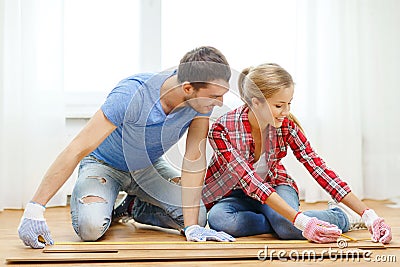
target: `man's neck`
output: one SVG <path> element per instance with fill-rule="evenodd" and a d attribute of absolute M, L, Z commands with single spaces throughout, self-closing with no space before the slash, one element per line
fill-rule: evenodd
<path fill-rule="evenodd" d="M 172 112 L 184 103 L 184 95 L 182 91 L 181 87 L 177 79 L 177 75 L 174 75 L 170 77 L 162 84 L 160 91 L 160 102 L 165 114 L 168 114 Z"/>

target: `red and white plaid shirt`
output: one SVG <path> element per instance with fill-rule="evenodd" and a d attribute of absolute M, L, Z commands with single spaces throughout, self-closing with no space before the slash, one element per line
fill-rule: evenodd
<path fill-rule="evenodd" d="M 266 157 L 268 172 L 266 177 L 260 177 L 255 171 L 253 165 L 255 161 L 255 147 L 251 132 L 251 127 L 248 118 L 249 107 L 243 106 L 229 112 L 221 117 L 213 124 L 209 133 L 209 141 L 214 151 L 206 176 L 203 191 L 203 201 L 208 209 L 210 208 L 223 197 L 229 195 L 234 188 L 241 188 L 249 196 L 264 203 L 271 193 L 275 191 L 273 187 L 284 184 L 291 186 L 298 192 L 297 185 L 287 172 L 281 161 L 287 154 L 287 150 L 289 145 L 298 160 L 302 163 L 318 183 L 335 199 L 339 201 L 351 191 L 347 183 L 340 179 L 337 174 L 328 168 L 323 160 L 317 155 L 304 135 L 293 121 L 285 118 L 281 127 L 267 129 L 269 138 L 266 144 Z"/>

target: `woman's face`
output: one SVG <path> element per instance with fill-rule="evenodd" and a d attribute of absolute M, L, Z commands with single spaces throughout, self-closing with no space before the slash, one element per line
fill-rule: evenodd
<path fill-rule="evenodd" d="M 272 115 L 272 121 L 273 121 L 272 125 L 276 127 L 280 127 L 285 117 L 289 116 L 291 102 L 293 98 L 294 90 L 293 84 L 292 86 L 291 86 L 287 88 L 281 89 L 271 97 L 267 99 L 268 104 Z"/>

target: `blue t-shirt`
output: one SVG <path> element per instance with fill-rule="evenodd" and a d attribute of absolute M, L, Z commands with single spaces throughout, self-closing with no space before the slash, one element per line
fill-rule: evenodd
<path fill-rule="evenodd" d="M 91 155 L 100 160 L 117 169 L 125 171 L 132 171 L 147 167 L 153 163 L 159 158 L 173 145 L 178 142 L 189 126 L 194 117 L 201 116 L 210 116 L 211 112 L 207 114 L 202 114 L 187 106 L 178 109 L 166 115 L 160 103 L 160 89 L 165 80 L 177 73 L 169 71 L 155 74 L 151 73 L 140 74 L 129 77 L 123 80 L 111 91 L 101 109 L 107 118 L 117 127 L 91 154 Z"/>

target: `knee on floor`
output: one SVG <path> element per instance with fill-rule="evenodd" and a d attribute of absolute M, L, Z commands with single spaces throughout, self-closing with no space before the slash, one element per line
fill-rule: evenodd
<path fill-rule="evenodd" d="M 110 219 L 108 218 L 104 218 L 100 220 L 95 221 L 93 217 L 86 219 L 80 219 L 78 224 L 73 224 L 73 227 L 78 236 L 84 241 L 95 241 L 102 237 L 105 232 L 108 228 L 110 224 Z"/>
<path fill-rule="evenodd" d="M 208 223 L 210 228 L 217 231 L 223 231 L 231 235 L 236 236 L 240 236 L 240 232 L 242 232 L 242 230 L 243 226 L 236 223 L 236 219 L 235 213 L 226 213 L 218 211 L 211 209 L 208 215 Z"/>
<path fill-rule="evenodd" d="M 278 237 L 278 238 L 286 240 L 303 238 L 300 230 L 297 229 L 291 222 L 286 219 L 282 217 L 281 218 L 277 218 L 272 221 L 271 222 L 271 226 L 272 224 L 275 233 Z"/>
<path fill-rule="evenodd" d="M 99 239 L 105 232 L 108 228 L 111 222 L 110 216 L 105 216 L 102 209 L 98 210 L 93 208 L 83 211 L 82 209 L 77 218 L 73 218 L 73 227 L 78 236 L 84 241 L 95 241 Z M 84 205 L 86 204 L 103 203 L 107 201 L 100 197 L 94 196 L 87 196 L 80 199 L 80 203 Z"/>

